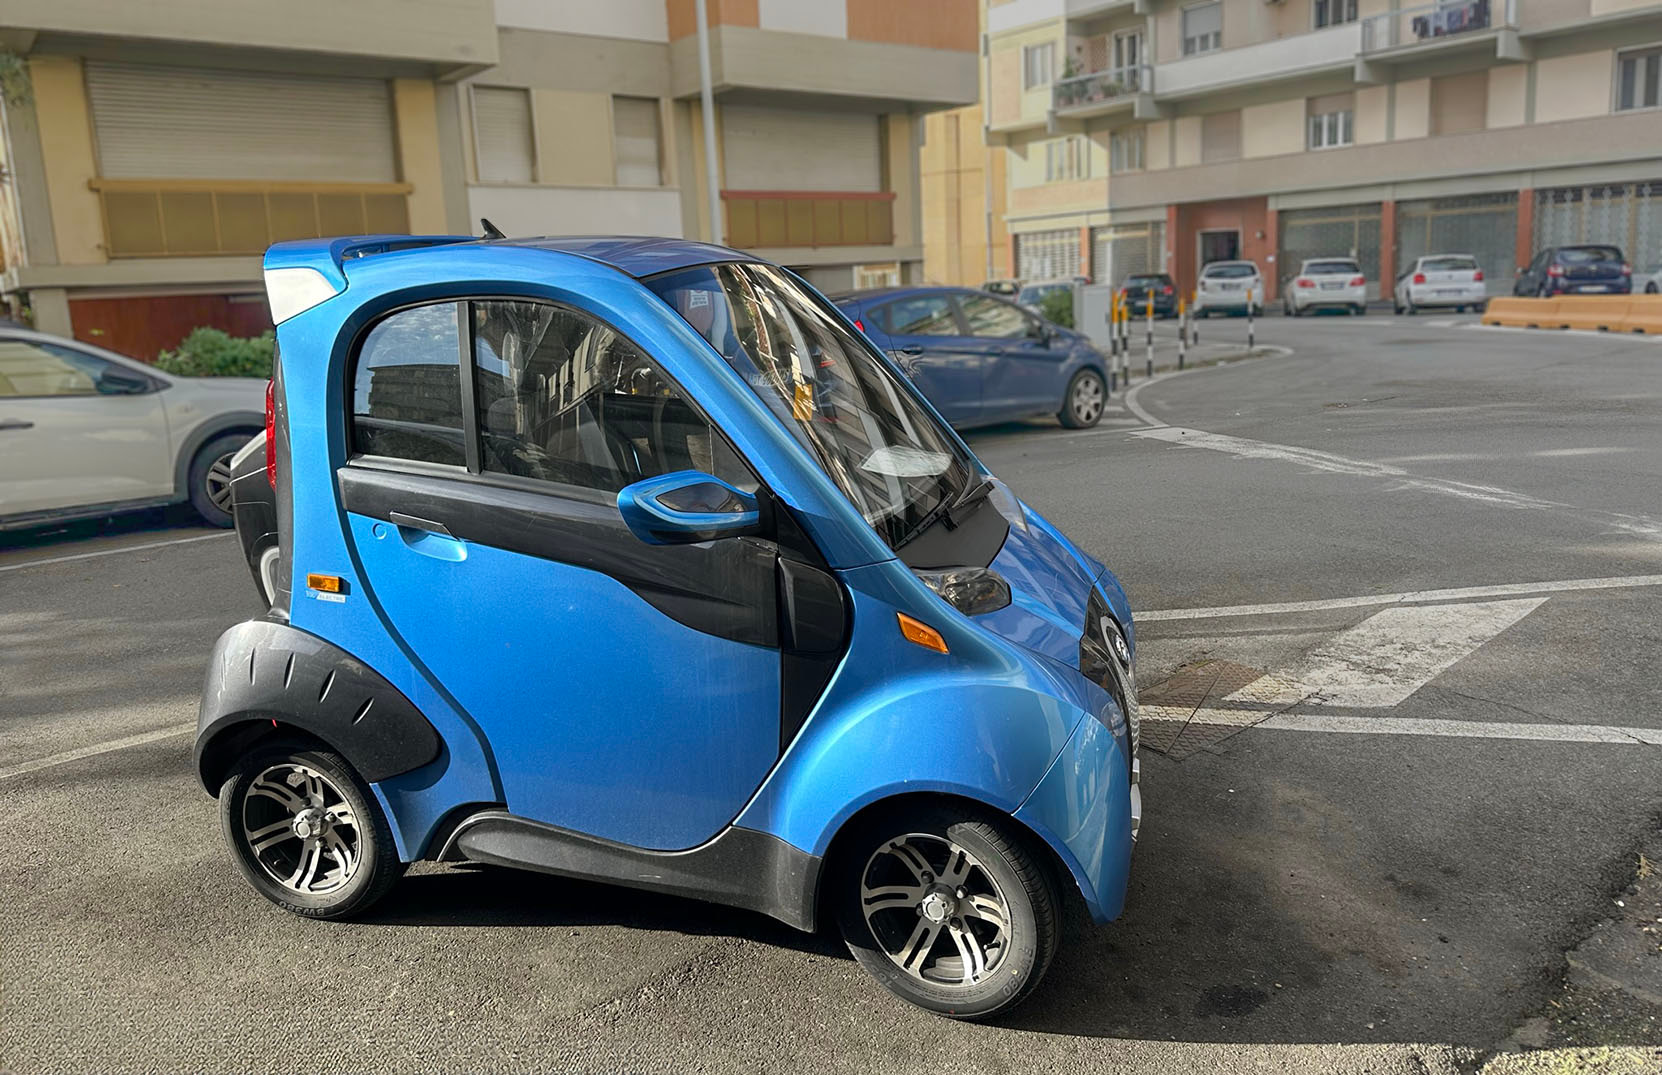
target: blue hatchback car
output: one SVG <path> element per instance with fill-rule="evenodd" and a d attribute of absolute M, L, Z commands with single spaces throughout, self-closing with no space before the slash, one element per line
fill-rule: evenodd
<path fill-rule="evenodd" d="M 991 1017 L 1030 994 L 1056 951 L 1062 904 L 1075 892 L 1099 923 L 1120 913 L 1140 811 L 1132 618 L 1119 582 L 989 474 L 927 402 L 831 304 L 790 272 L 733 250 L 678 240 L 619 238 L 508 240 L 402 236 L 295 242 L 272 247 L 264 264 L 279 348 L 269 422 L 280 547 L 274 608 L 219 638 L 208 670 L 194 755 L 237 864 L 256 890 L 295 914 L 330 919 L 365 911 L 415 859 L 488 863 L 608 882 L 755 910 L 807 931 L 835 921 L 858 961 L 899 997 L 955 1018 Z"/>
<path fill-rule="evenodd" d="M 1053 414 L 1067 428 L 1088 428 L 1101 418 L 1107 396 L 1106 360 L 1083 334 L 1046 322 L 1015 303 L 983 291 L 945 287 L 911 287 L 868 290 L 837 295 L 833 300 L 878 346 L 889 353 L 948 422 L 960 429 Z"/>

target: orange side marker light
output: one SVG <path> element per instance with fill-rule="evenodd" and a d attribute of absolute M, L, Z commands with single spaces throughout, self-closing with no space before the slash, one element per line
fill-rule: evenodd
<path fill-rule="evenodd" d="M 903 637 L 910 642 L 943 654 L 948 653 L 948 647 L 942 635 L 935 629 L 904 613 L 897 613 L 898 622 Z"/>
<path fill-rule="evenodd" d="M 339 576 L 319 574 L 306 575 L 308 589 L 327 593 L 338 594 L 344 592 L 344 579 Z"/>

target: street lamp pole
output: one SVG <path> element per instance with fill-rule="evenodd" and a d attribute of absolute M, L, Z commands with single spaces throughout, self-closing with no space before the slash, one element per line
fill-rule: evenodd
<path fill-rule="evenodd" d="M 695 10 L 700 76 L 701 110 L 706 174 L 705 178 L 710 229 L 710 242 L 722 243 L 721 213 L 715 128 L 707 6 L 707 0 L 695 0 Z"/>

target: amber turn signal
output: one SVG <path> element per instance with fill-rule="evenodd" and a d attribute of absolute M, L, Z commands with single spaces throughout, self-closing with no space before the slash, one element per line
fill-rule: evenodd
<path fill-rule="evenodd" d="M 337 594 L 344 592 L 344 581 L 342 577 L 338 576 L 319 574 L 307 574 L 307 587 L 312 590 Z"/>
<path fill-rule="evenodd" d="M 903 637 L 913 643 L 943 654 L 949 652 L 943 636 L 935 629 L 904 613 L 897 613 L 898 622 Z"/>

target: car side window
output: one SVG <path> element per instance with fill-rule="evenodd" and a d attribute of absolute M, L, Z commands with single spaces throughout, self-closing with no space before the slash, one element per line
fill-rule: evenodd
<path fill-rule="evenodd" d="M 457 303 L 449 302 L 402 310 L 384 319 L 371 329 L 360 347 L 353 379 L 352 440 L 357 453 L 459 467 L 465 466 L 464 427 L 460 374 L 460 341 Z"/>
<path fill-rule="evenodd" d="M 964 317 L 969 333 L 974 337 L 1005 339 L 1023 338 L 1029 334 L 1031 319 L 1017 307 L 990 296 L 966 295 L 959 298 L 959 308 Z"/>
<path fill-rule="evenodd" d="M 0 339 L 0 398 L 87 396 L 100 394 L 99 381 L 114 364 L 76 350 L 23 339 Z"/>
<path fill-rule="evenodd" d="M 640 349 L 608 325 L 580 311 L 542 302 L 494 300 L 469 303 L 473 331 L 477 418 L 481 436 L 481 471 L 553 482 L 610 494 L 642 479 L 681 470 L 708 472 L 744 490 L 755 491 L 758 483 L 721 434 Z"/>
<path fill-rule="evenodd" d="M 955 336 L 961 334 L 950 300 L 945 295 L 923 295 L 898 300 L 887 305 L 884 310 L 888 332 L 893 335 Z"/>

